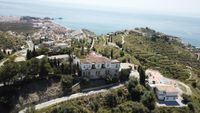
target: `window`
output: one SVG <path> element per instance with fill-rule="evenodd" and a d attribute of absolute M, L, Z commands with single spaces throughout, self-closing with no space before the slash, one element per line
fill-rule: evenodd
<path fill-rule="evenodd" d="M 105 68 L 105 64 L 102 64 L 102 68 Z"/>
<path fill-rule="evenodd" d="M 92 69 L 95 69 L 95 64 L 92 64 Z"/>
<path fill-rule="evenodd" d="M 116 64 L 116 68 L 118 68 L 118 64 Z"/>
<path fill-rule="evenodd" d="M 111 65 L 107 64 L 107 68 L 108 67 Z"/>

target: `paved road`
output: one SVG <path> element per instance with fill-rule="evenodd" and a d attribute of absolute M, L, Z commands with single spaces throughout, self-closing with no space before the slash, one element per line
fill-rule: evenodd
<path fill-rule="evenodd" d="M 85 93 L 79 93 L 73 94 L 69 96 L 59 98 L 48 101 L 40 104 L 35 105 L 35 109 L 38 110 L 45 108 L 49 106 L 51 106 L 62 102 L 67 101 L 78 98 L 86 96 L 94 95 L 95 94 L 104 93 L 110 91 L 107 89 L 99 89 L 101 90 L 92 91 Z M 123 86 L 123 84 L 121 84 L 117 86 L 114 86 L 108 89 L 114 89 L 119 88 Z M 28 109 L 26 108 L 18 112 L 21 113 L 26 113 L 24 112 Z"/>
<path fill-rule="evenodd" d="M 3 59 L 0 63 L 0 67 L 4 65 L 3 64 L 7 61 L 9 60 L 7 59 Z"/>

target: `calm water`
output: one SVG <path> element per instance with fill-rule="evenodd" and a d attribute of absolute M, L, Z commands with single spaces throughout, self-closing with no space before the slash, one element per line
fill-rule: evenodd
<path fill-rule="evenodd" d="M 55 18 L 60 17 L 64 18 L 61 20 L 55 20 L 55 22 L 67 27 L 77 29 L 86 28 L 98 34 L 101 34 L 109 32 L 118 30 L 129 29 L 137 27 L 149 27 L 158 31 L 177 36 L 182 37 L 185 43 L 190 43 L 195 46 L 200 47 L 200 18 L 183 17 L 163 15 L 159 14 L 153 14 L 141 12 L 130 12 L 132 13 L 123 12 L 119 13 L 115 12 L 109 12 L 93 10 L 86 9 L 80 8 L 75 5 L 59 4 L 51 4 L 40 2 L 36 2 L 33 0 L 0 0 L 0 15 L 11 15 L 22 16 L 51 17 Z"/>

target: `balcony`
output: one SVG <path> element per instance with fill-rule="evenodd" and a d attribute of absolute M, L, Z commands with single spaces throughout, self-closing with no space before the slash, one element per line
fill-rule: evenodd
<path fill-rule="evenodd" d="M 95 64 L 92 64 L 92 69 L 96 69 Z"/>

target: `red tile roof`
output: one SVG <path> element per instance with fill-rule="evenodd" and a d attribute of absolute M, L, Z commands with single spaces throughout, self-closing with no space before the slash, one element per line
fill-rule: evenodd
<path fill-rule="evenodd" d="M 91 52 L 93 53 L 88 54 L 85 59 L 80 59 L 80 62 L 83 64 L 95 64 L 110 63 L 116 63 L 120 62 L 116 60 L 112 60 L 99 54 L 94 53 L 96 52 Z"/>

